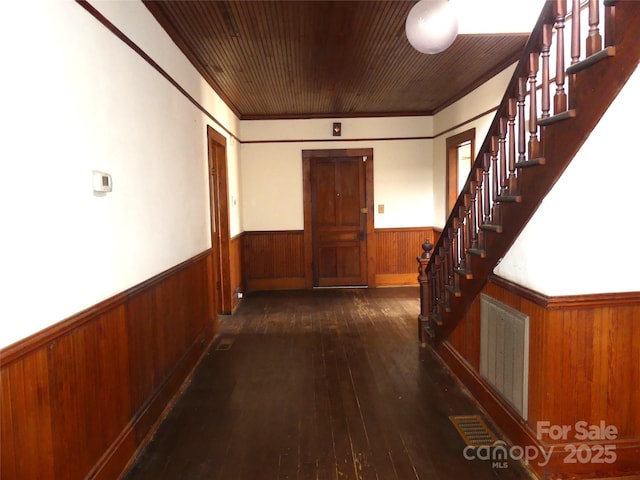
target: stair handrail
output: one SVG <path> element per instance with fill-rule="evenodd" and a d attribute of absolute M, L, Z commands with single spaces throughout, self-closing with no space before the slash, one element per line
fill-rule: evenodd
<path fill-rule="evenodd" d="M 542 10 L 523 50 L 523 54 L 514 71 L 488 130 L 483 142 L 478 150 L 477 155 L 471 168 L 470 172 L 458 198 L 447 219 L 446 225 L 448 226 L 453 220 L 458 210 L 464 203 L 464 193 L 468 191 L 474 169 L 482 167 L 482 157 L 483 153 L 489 151 L 491 139 L 491 132 L 497 131 L 499 127 L 500 118 L 503 117 L 506 111 L 509 99 L 517 95 L 518 83 L 518 79 L 522 77 L 522 73 L 526 71 L 528 65 L 530 53 L 540 53 L 542 49 L 541 37 L 543 26 L 553 20 L 553 0 L 549 0 L 544 3 Z M 434 246 L 435 251 L 441 244 L 440 239 Z"/>
<path fill-rule="evenodd" d="M 540 148 L 545 126 L 575 116 L 572 100 L 568 95 L 573 77 L 568 73 L 575 73 L 594 60 L 615 53 L 612 23 L 614 0 L 604 0 L 606 9 L 604 50 L 599 29 L 599 0 L 571 0 L 571 12 L 567 14 L 567 0 L 547 0 L 530 35 L 481 146 L 478 151 L 466 181 L 449 215 L 445 226 L 436 244 L 423 243 L 424 253 L 418 258 L 421 307 L 419 319 L 419 336 L 423 344 L 429 336 L 433 338 L 453 297 L 460 296 L 459 277 L 473 279 L 473 272 L 469 270 L 472 254 L 484 258 L 484 245 L 486 232 L 501 232 L 501 210 L 503 204 L 522 202 L 517 184 L 521 169 L 546 163 Z M 589 31 L 586 41 L 586 61 L 581 61 L 580 12 L 588 8 Z M 571 65 L 565 69 L 565 23 L 571 21 L 570 47 Z M 555 47 L 555 78 L 550 78 L 551 47 Z M 549 88 L 553 82 L 557 87 L 552 101 Z M 539 89 L 541 94 L 540 107 L 537 99 Z"/>

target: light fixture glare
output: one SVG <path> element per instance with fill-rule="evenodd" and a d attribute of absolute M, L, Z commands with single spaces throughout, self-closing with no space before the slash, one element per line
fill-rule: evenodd
<path fill-rule="evenodd" d="M 448 0 L 420 0 L 410 11 L 405 24 L 405 30 L 407 38 L 411 45 L 421 53 L 432 54 L 439 53 L 447 49 L 454 41 L 458 32 L 458 20 L 453 9 Z"/>

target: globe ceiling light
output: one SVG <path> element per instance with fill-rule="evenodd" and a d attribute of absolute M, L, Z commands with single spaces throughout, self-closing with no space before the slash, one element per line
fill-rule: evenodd
<path fill-rule="evenodd" d="M 448 0 L 421 0 L 413 6 L 406 19 L 405 30 L 407 38 L 411 45 L 421 53 L 434 54 L 446 50 L 454 41 L 458 32 L 458 20 L 453 9 Z"/>

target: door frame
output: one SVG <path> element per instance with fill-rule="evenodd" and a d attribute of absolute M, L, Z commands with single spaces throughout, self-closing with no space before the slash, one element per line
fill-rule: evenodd
<path fill-rule="evenodd" d="M 213 253 L 213 265 L 215 280 L 214 289 L 214 296 L 217 304 L 218 314 L 232 314 L 232 301 L 230 280 L 231 276 L 230 270 L 230 241 L 229 212 L 226 138 L 207 124 L 208 169 L 207 173 L 209 181 L 210 215 L 211 237 Z M 224 155 L 215 155 L 216 146 L 223 147 Z"/>
<path fill-rule="evenodd" d="M 376 261 L 376 247 L 374 225 L 373 160 L 374 162 L 373 148 L 361 148 L 359 149 L 334 149 L 302 150 L 303 184 L 304 246 L 304 265 L 305 287 L 309 289 L 313 288 L 313 229 L 311 167 L 314 158 L 353 157 L 367 157 L 365 164 L 365 199 L 367 211 L 366 217 L 367 281 L 367 287 L 375 287 Z"/>
<path fill-rule="evenodd" d="M 447 210 L 448 214 L 453 208 L 459 195 L 458 186 L 458 150 L 459 146 L 470 141 L 471 149 L 471 164 L 472 168 L 475 158 L 475 128 L 473 128 L 446 138 L 446 188 Z"/>

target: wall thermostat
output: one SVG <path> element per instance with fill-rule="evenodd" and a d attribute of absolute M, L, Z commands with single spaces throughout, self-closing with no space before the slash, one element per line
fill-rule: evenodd
<path fill-rule="evenodd" d="M 93 188 L 94 192 L 112 192 L 112 179 L 111 175 L 100 171 L 93 171 Z"/>

